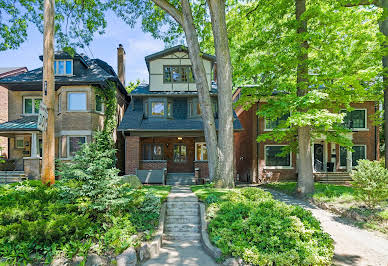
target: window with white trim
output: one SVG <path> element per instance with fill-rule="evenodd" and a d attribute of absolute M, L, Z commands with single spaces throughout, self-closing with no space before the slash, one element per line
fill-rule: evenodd
<path fill-rule="evenodd" d="M 24 149 L 24 137 L 22 136 L 16 136 L 15 141 L 15 148 L 18 149 Z"/>
<path fill-rule="evenodd" d="M 195 82 L 191 66 L 185 65 L 183 66 L 164 66 L 163 69 L 163 82 L 166 83 L 193 83 Z"/>
<path fill-rule="evenodd" d="M 68 157 L 72 157 L 77 152 L 81 149 L 82 145 L 86 143 L 86 136 L 69 136 L 67 137 L 68 147 Z"/>
<path fill-rule="evenodd" d="M 68 111 L 86 111 L 87 109 L 87 93 L 85 92 L 68 92 L 67 96 L 67 106 Z"/>
<path fill-rule="evenodd" d="M 352 167 L 354 167 L 358 165 L 358 160 L 365 159 L 366 159 L 366 145 L 355 145 L 351 148 L 353 149 L 352 156 Z M 340 166 L 342 167 L 346 167 L 347 165 L 347 148 L 343 147 L 340 147 Z"/>
<path fill-rule="evenodd" d="M 291 153 L 289 153 L 284 156 L 280 156 L 280 154 L 284 152 L 283 151 L 284 147 L 287 147 L 284 145 L 265 145 L 265 163 L 266 167 L 272 167 L 276 168 L 277 167 L 282 168 L 287 168 L 292 167 L 291 162 L 292 164 L 291 157 Z"/>
<path fill-rule="evenodd" d="M 286 121 L 289 118 L 290 114 L 288 113 L 280 117 L 275 120 L 271 120 L 265 119 L 265 130 L 273 130 L 273 129 L 278 127 L 281 123 Z"/>
<path fill-rule="evenodd" d="M 195 147 L 195 151 L 196 157 L 195 159 L 198 161 L 207 161 L 208 159 L 207 151 L 207 147 L 205 142 L 197 142 Z"/>
<path fill-rule="evenodd" d="M 343 123 L 346 128 L 353 129 L 366 129 L 367 127 L 367 110 L 365 109 L 356 109 L 352 111 L 341 110 L 341 113 L 345 113 L 344 121 Z"/>
<path fill-rule="evenodd" d="M 42 100 L 42 98 L 40 97 L 24 97 L 23 102 L 23 114 L 28 115 L 38 115 L 39 113 L 39 107 Z"/>
<path fill-rule="evenodd" d="M 73 60 L 55 60 L 54 63 L 54 74 L 58 76 L 63 75 L 72 75 L 73 73 Z"/>

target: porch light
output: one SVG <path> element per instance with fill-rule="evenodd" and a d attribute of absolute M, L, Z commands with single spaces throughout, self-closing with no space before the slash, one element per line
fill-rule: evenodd
<path fill-rule="evenodd" d="M 182 137 L 178 137 L 178 140 L 182 140 L 183 138 Z"/>

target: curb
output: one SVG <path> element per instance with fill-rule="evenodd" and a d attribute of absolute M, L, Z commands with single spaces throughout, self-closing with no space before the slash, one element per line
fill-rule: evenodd
<path fill-rule="evenodd" d="M 205 204 L 201 202 L 199 202 L 200 211 L 201 229 L 201 241 L 206 252 L 209 255 L 214 258 L 217 259 L 221 258 L 222 254 L 221 250 L 211 244 L 207 231 L 207 223 L 205 219 Z"/>

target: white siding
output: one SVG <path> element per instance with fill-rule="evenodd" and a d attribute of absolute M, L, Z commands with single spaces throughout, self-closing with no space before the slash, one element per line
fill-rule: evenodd
<path fill-rule="evenodd" d="M 163 65 L 191 65 L 190 59 L 188 58 L 188 54 L 183 52 L 178 52 L 159 59 L 154 60 L 149 62 L 150 84 L 150 91 L 196 91 L 196 87 L 195 83 L 174 83 L 176 84 L 169 83 L 163 84 Z M 205 69 L 209 84 L 209 89 L 211 88 L 212 74 L 212 65 L 211 61 L 204 59 L 204 63 Z"/>

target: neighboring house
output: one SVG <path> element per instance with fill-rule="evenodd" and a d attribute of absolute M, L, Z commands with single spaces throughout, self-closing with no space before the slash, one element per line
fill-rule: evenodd
<path fill-rule="evenodd" d="M 109 82 L 117 83 L 118 117 L 118 123 L 122 118 L 127 104 L 127 93 L 124 86 L 124 70 L 125 52 L 121 45 L 118 49 L 118 61 L 119 77 L 107 63 L 99 59 L 93 59 L 77 54 L 73 57 L 64 52 L 56 52 L 54 65 L 56 98 L 55 102 L 55 155 L 60 160 L 71 160 L 74 153 L 78 151 L 82 143 L 90 142 L 95 131 L 103 128 L 104 114 L 104 106 L 101 100 L 96 94 L 94 87 L 106 88 Z M 37 128 L 37 117 L 39 110 L 39 105 L 42 100 L 42 67 L 17 75 L 0 79 L 0 85 L 8 89 L 8 122 L 0 123 L 0 135 L 9 138 L 9 159 L 15 161 L 15 170 L 24 170 L 26 175 L 32 177 L 39 177 L 42 152 L 42 138 L 41 133 Z M 123 140 L 122 136 L 118 134 L 117 145 L 122 145 Z M 123 163 L 123 158 L 119 155 L 119 162 Z"/>
<path fill-rule="evenodd" d="M 8 90 L 4 87 L 0 86 L 0 123 L 4 123 L 4 122 L 8 121 Z M 25 72 L 29 70 L 25 67 L 0 67 L 0 79 L 6 77 L 20 74 Z M 8 155 L 8 139 L 4 137 L 0 137 L 0 156 L 7 157 Z"/>
<path fill-rule="evenodd" d="M 245 131 L 240 132 L 236 138 L 235 155 L 236 158 L 237 172 L 241 181 L 250 182 L 258 182 L 258 180 L 295 180 L 297 177 L 297 154 L 291 153 L 284 157 L 280 157 L 276 156 L 286 144 L 270 140 L 258 143 L 256 141 L 257 136 L 266 132 L 270 131 L 277 125 L 278 121 L 268 121 L 262 117 L 257 117 L 256 112 L 265 104 L 264 100 L 252 106 L 247 112 L 241 107 L 236 107 L 236 112 Z M 348 133 L 354 144 L 353 148 L 354 152 L 347 151 L 344 147 L 340 147 L 338 144 L 327 142 L 325 138 L 315 140 L 312 144 L 312 164 L 314 173 L 318 176 L 323 172 L 327 176 L 336 176 L 330 172 L 348 172 L 356 166 L 359 159 L 375 160 L 379 159 L 379 139 L 378 128 L 374 123 L 373 118 L 378 107 L 378 103 L 373 101 L 366 101 L 362 103 L 354 103 L 350 105 L 355 109 L 351 113 L 347 113 L 345 120 L 345 124 L 352 129 L 352 133 Z M 234 92 L 233 99 L 236 101 L 240 97 L 241 87 Z"/>
<path fill-rule="evenodd" d="M 198 96 L 187 48 L 183 46 L 176 46 L 145 57 L 146 64 L 149 72 L 149 85 L 141 84 L 130 93 L 132 100 L 118 129 L 124 134 L 126 139 L 125 148 L 126 157 L 125 174 L 134 174 L 139 170 L 159 170 L 166 169 L 170 173 L 193 173 L 196 169 L 201 177 L 208 177 L 208 170 L 207 153 L 200 107 L 198 101 Z M 218 125 L 217 106 L 217 89 L 213 81 L 215 62 L 214 56 L 203 53 L 202 57 L 208 80 L 216 121 Z M 242 129 L 236 116 L 234 123 L 235 132 Z"/>

